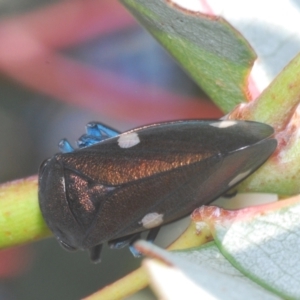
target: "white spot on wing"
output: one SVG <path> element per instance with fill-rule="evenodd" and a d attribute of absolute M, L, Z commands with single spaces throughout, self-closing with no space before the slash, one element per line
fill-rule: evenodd
<path fill-rule="evenodd" d="M 61 184 L 63 188 L 63 192 L 66 193 L 66 187 L 65 180 L 65 176 L 61 176 L 61 177 L 60 181 L 61 179 Z"/>
<path fill-rule="evenodd" d="M 140 223 L 142 224 L 144 228 L 149 229 L 156 227 L 162 224 L 163 222 L 163 214 L 161 214 L 154 212 L 155 213 L 150 213 L 144 216 Z"/>
<path fill-rule="evenodd" d="M 226 121 L 222 121 L 211 123 L 210 122 L 210 126 L 211 126 L 219 128 L 225 128 L 233 126 L 237 124 L 237 121 L 231 120 L 224 120 Z"/>
<path fill-rule="evenodd" d="M 124 148 L 129 148 L 134 146 L 141 142 L 140 141 L 140 140 L 137 133 L 135 132 L 130 132 L 132 133 L 127 133 L 120 135 L 119 140 L 118 138 L 118 143 L 119 147 Z"/>
<path fill-rule="evenodd" d="M 247 171 L 239 174 L 233 179 L 229 182 L 228 186 L 232 186 L 236 184 L 236 183 L 240 181 L 246 177 L 251 173 L 251 169 Z"/>

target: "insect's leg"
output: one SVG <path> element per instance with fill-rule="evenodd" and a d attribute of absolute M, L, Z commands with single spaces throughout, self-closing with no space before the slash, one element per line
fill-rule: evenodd
<path fill-rule="evenodd" d="M 123 237 L 112 240 L 109 241 L 108 244 L 111 249 L 120 249 L 125 247 L 126 246 L 130 245 L 133 242 L 131 241 L 135 241 L 140 238 L 140 233 L 136 233 Z"/>
<path fill-rule="evenodd" d="M 152 229 L 151 229 L 148 234 L 146 240 L 152 243 L 153 243 L 161 227 L 157 227 Z M 129 247 L 130 252 L 131 252 L 134 257 L 141 257 L 142 255 L 142 253 L 141 253 L 137 250 L 136 249 L 133 245 L 140 237 L 139 235 L 138 237 L 132 240 L 131 241 Z"/>
<path fill-rule="evenodd" d="M 119 134 L 119 132 L 103 124 L 96 122 L 91 122 L 86 125 L 86 131 L 87 135 L 93 136 L 96 137 L 100 137 L 103 139 L 110 138 L 108 137 L 113 137 Z"/>
<path fill-rule="evenodd" d="M 149 232 L 146 239 L 147 241 L 153 243 L 159 232 L 161 227 L 154 227 L 156 228 L 152 228 Z"/>
<path fill-rule="evenodd" d="M 129 249 L 132 254 L 135 258 L 138 258 L 142 256 L 142 253 L 137 250 L 136 249 L 133 245 L 132 243 L 130 246 L 129 244 Z M 134 243 L 136 241 L 135 239 Z"/>
<path fill-rule="evenodd" d="M 101 256 L 102 244 L 89 248 L 91 249 L 89 249 L 90 258 L 92 262 L 97 263 L 101 262 Z"/>
<path fill-rule="evenodd" d="M 96 137 L 90 136 L 86 134 L 85 134 L 83 135 L 77 140 L 77 144 L 79 148 L 82 148 L 90 146 L 100 142 L 102 140 Z"/>
<path fill-rule="evenodd" d="M 99 142 L 108 138 L 113 137 L 119 134 L 117 131 L 100 123 L 95 122 L 91 122 L 86 125 L 86 134 L 83 135 L 78 139 L 77 143 L 79 148 L 81 148 L 93 145 Z"/>
<path fill-rule="evenodd" d="M 129 245 L 129 249 L 133 256 L 136 257 L 140 257 L 141 255 L 141 253 L 134 248 L 133 243 L 139 239 L 141 238 L 141 237 L 140 233 L 136 233 L 131 235 L 130 235 L 116 239 L 109 241 L 108 244 L 111 249 L 120 249 L 124 247 Z"/>
<path fill-rule="evenodd" d="M 148 234 L 146 240 L 149 242 L 153 243 L 158 234 L 161 227 L 158 227 L 151 229 Z M 138 251 L 137 251 L 133 245 L 140 237 L 138 237 L 136 238 L 130 242 L 129 249 L 135 258 L 136 257 L 140 257 L 143 255 Z"/>
<path fill-rule="evenodd" d="M 137 250 L 134 246 L 133 244 L 139 239 L 142 237 L 139 235 L 138 235 L 133 239 L 132 239 L 130 243 L 129 248 L 130 251 L 135 258 L 138 258 L 142 256 L 142 253 Z"/>
<path fill-rule="evenodd" d="M 62 153 L 66 153 L 73 152 L 74 150 L 74 149 L 66 139 L 62 139 L 59 143 L 58 145 L 59 149 Z"/>

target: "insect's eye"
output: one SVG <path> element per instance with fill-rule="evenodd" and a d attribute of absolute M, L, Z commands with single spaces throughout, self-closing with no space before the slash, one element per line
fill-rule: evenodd
<path fill-rule="evenodd" d="M 85 228 L 89 227 L 89 226 L 97 215 L 100 208 L 101 204 L 104 200 L 108 192 L 112 191 L 115 188 L 108 188 L 91 180 L 87 178 L 81 174 L 70 170 L 65 170 L 64 174 L 65 178 L 65 182 L 66 198 L 70 210 L 77 222 L 81 226 Z"/>

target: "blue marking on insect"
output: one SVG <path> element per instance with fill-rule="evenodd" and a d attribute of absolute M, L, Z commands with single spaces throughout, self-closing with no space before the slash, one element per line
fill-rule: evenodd
<path fill-rule="evenodd" d="M 204 204 L 208 204 L 229 190 L 256 170 L 274 152 L 278 142 L 272 138 L 273 130 L 269 125 L 250 121 L 190 120 L 160 123 L 136 128 L 121 134 L 114 130 L 99 123 L 89 123 L 85 134 L 78 139 L 78 149 L 74 150 L 67 140 L 62 140 L 59 145 L 61 152 L 48 159 L 41 165 L 39 173 L 39 200 L 40 208 L 46 222 L 62 246 L 69 250 L 88 249 L 92 260 L 96 262 L 100 261 L 101 246 L 107 241 L 112 248 L 121 248 L 127 245 L 131 246 L 134 241 L 139 238 L 141 232 L 149 230 L 147 240 L 154 241 L 160 227 L 188 215 L 196 208 Z M 131 247 L 132 253 L 139 254 Z"/>

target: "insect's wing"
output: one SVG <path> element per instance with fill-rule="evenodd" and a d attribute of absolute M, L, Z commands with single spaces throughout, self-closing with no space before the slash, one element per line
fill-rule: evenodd
<path fill-rule="evenodd" d="M 116 137 L 108 139 L 90 147 L 59 156 L 58 159 L 62 161 L 65 167 L 77 171 L 91 179 L 106 186 L 116 186 L 152 176 L 164 172 L 171 170 L 218 155 L 225 155 L 234 151 L 254 144 L 269 137 L 273 134 L 273 129 L 268 125 L 255 122 L 243 121 L 217 121 L 181 121 L 164 123 L 138 128 L 124 133 Z"/>
<path fill-rule="evenodd" d="M 253 172 L 265 161 L 274 150 L 277 144 L 275 140 L 269 139 L 222 157 L 218 156 L 211 159 L 202 161 L 180 168 L 163 173 L 158 174 L 146 179 L 143 179 L 136 183 L 133 188 L 133 183 L 124 185 L 110 194 L 103 203 L 97 215 L 97 220 L 93 225 L 93 229 L 90 236 L 86 240 L 87 245 L 93 241 L 100 237 L 107 240 L 107 232 L 113 232 L 114 236 L 109 239 L 123 236 L 127 234 L 145 230 L 179 219 L 189 214 L 196 208 L 204 204 L 207 204 L 214 200 Z M 106 216 L 112 216 L 108 223 Z M 101 230 L 105 227 L 106 231 Z M 255 163 L 252 162 L 255 157 Z"/>
<path fill-rule="evenodd" d="M 276 140 L 268 140 L 274 130 L 268 125 L 253 122 L 233 121 L 183 121 L 165 123 L 142 127 L 103 141 L 98 144 L 69 153 L 56 155 L 41 169 L 40 176 L 39 191 L 40 206 L 47 223 L 59 239 L 76 248 L 88 248 L 112 239 L 150 228 L 186 215 L 199 205 L 210 202 L 260 165 L 272 153 L 276 146 Z"/>

